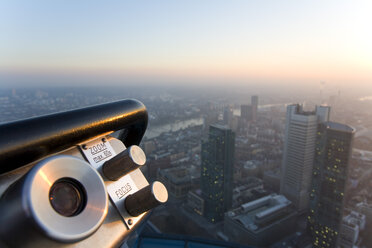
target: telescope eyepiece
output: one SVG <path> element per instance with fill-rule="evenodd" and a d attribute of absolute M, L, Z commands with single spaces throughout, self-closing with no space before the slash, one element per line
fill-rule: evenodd
<path fill-rule="evenodd" d="M 67 217 L 76 216 L 85 208 L 86 204 L 86 200 L 87 196 L 83 185 L 76 180 L 72 178 L 61 178 L 54 183 L 51 188 L 49 194 L 49 199 L 52 206 L 55 211 L 61 215 Z"/>

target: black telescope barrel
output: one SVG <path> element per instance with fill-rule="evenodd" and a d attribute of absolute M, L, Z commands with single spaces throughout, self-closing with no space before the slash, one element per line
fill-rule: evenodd
<path fill-rule="evenodd" d="M 148 116 L 146 108 L 140 101 L 129 99 L 63 112 L 2 124 L 0 126 L 0 174 L 13 170 L 43 157 L 49 154 L 61 151 L 95 136 L 112 131 L 117 131 L 124 129 L 126 134 L 122 141 L 127 147 L 139 144 L 147 128 Z"/>

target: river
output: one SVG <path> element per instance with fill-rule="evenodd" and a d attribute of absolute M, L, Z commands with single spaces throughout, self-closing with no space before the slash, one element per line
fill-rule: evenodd
<path fill-rule="evenodd" d="M 191 126 L 202 125 L 203 123 L 203 118 L 195 118 L 187 120 L 181 121 L 180 121 L 173 123 L 156 126 L 150 127 L 146 130 L 145 137 L 149 139 L 154 138 L 165 132 L 167 132 L 172 131 L 172 132 L 187 128 Z"/>
<path fill-rule="evenodd" d="M 193 118 L 188 120 L 180 121 L 173 123 L 165 124 L 156 126 L 152 126 L 148 127 L 146 133 L 145 132 L 145 137 L 149 139 L 154 138 L 165 132 L 167 132 L 172 131 L 172 132 L 187 128 L 191 126 L 202 125 L 203 123 L 203 118 Z M 260 111 L 264 111 L 266 109 L 273 107 L 280 107 L 288 105 L 290 103 L 281 104 L 283 103 L 279 104 L 275 104 L 259 105 L 258 108 Z M 240 116 L 240 108 L 238 108 L 233 110 L 234 114 L 235 115 Z"/>
<path fill-rule="evenodd" d="M 366 97 L 362 97 L 357 100 L 361 101 L 371 101 L 372 100 L 372 96 L 364 96 Z"/>

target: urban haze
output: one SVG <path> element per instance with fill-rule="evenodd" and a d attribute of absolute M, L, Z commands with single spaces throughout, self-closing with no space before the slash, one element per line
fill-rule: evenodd
<path fill-rule="evenodd" d="M 372 179 L 372 99 L 366 95 L 357 97 L 337 90 L 331 94 L 320 91 L 312 97 L 261 93 L 214 89 L 209 92 L 197 91 L 193 88 L 169 89 L 159 87 L 147 90 L 130 86 L 111 88 L 14 88 L 2 89 L 0 93 L 1 122 L 5 123 L 27 118 L 128 98 L 140 99 L 146 106 L 149 114 L 149 125 L 141 145 L 147 156 L 147 164 L 142 170 L 150 181 L 161 181 L 167 186 L 170 198 L 167 204 L 154 210 L 144 230 L 137 234 L 137 238 L 147 232 L 169 235 L 181 235 L 252 247 L 324 247 L 336 247 L 336 243 L 342 247 L 370 247 L 372 196 L 370 190 Z"/>

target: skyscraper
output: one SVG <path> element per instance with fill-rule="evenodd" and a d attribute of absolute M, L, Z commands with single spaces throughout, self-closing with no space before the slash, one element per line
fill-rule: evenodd
<path fill-rule="evenodd" d="M 294 104 L 287 107 L 286 121 L 285 138 L 283 157 L 280 192 L 288 198 L 294 205 L 299 212 L 305 212 L 309 205 L 309 194 L 314 156 L 316 134 L 318 123 L 328 121 L 330 112 L 330 107 L 322 106 L 317 106 L 315 111 L 303 111 L 302 105 Z"/>
<path fill-rule="evenodd" d="M 205 202 L 204 215 L 209 221 L 214 222 L 222 220 L 226 211 L 232 206 L 233 170 L 234 154 L 235 134 L 232 130 L 225 126 L 216 124 L 210 126 L 208 140 L 202 142 L 202 149 L 201 158 L 202 162 L 201 175 L 201 182 L 202 196 Z"/>
<path fill-rule="evenodd" d="M 258 104 L 258 97 L 257 95 L 253 95 L 251 98 L 252 114 L 252 120 L 255 121 L 257 120 Z"/>
<path fill-rule="evenodd" d="M 230 106 L 225 106 L 224 109 L 223 116 L 223 120 L 224 124 L 230 126 L 233 118 L 233 111 Z"/>
<path fill-rule="evenodd" d="M 244 121 L 252 120 L 252 109 L 253 109 L 251 105 L 241 105 L 241 119 L 246 120 Z"/>
<path fill-rule="evenodd" d="M 313 238 L 313 243 L 314 247 L 336 247 L 339 236 L 342 218 L 343 207 L 345 188 L 348 175 L 349 161 L 351 157 L 352 147 L 352 141 L 355 130 L 349 126 L 333 122 L 326 122 L 319 125 L 316 137 L 316 146 L 310 198 L 310 212 L 308 218 L 310 228 Z"/>

